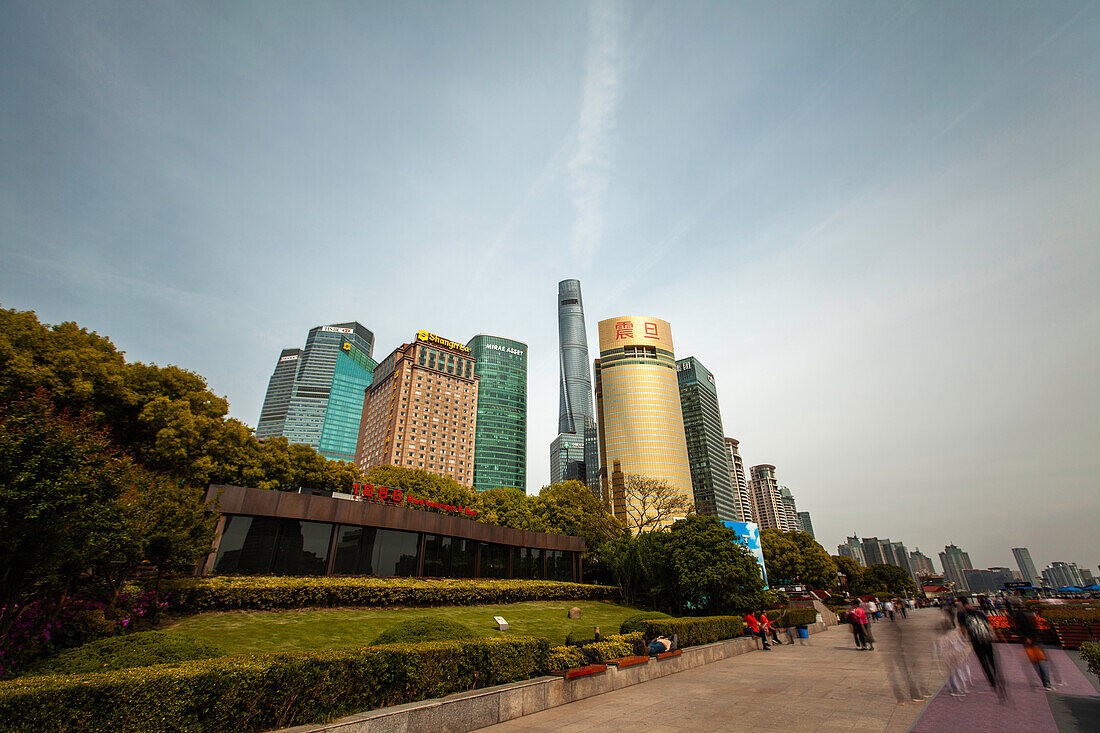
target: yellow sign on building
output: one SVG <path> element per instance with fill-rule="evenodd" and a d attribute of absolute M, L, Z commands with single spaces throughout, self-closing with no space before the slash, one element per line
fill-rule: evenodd
<path fill-rule="evenodd" d="M 450 349 L 466 353 L 470 353 L 470 349 L 464 345 L 438 336 L 425 330 L 419 330 L 417 333 L 417 340 L 438 345 Z"/>

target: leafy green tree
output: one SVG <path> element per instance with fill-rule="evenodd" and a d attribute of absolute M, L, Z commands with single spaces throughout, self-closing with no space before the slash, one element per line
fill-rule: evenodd
<path fill-rule="evenodd" d="M 665 558 L 672 582 L 670 590 L 675 607 L 679 610 L 703 611 L 712 615 L 732 610 L 747 599 L 763 593 L 763 583 L 756 560 L 738 540 L 736 533 L 711 516 L 694 515 L 673 524 L 664 548 Z"/>
<path fill-rule="evenodd" d="M 522 490 L 510 488 L 501 487 L 479 492 L 476 498 L 479 520 L 490 524 L 517 529 L 542 532 L 549 531 L 541 517 L 535 513 L 533 503 Z"/>
<path fill-rule="evenodd" d="M 0 414 L 0 644 L 8 644 L 12 627 L 33 601 L 39 601 L 52 615 L 61 609 L 73 583 L 86 567 L 110 555 L 117 546 L 130 543 L 116 499 L 133 476 L 134 467 L 86 417 L 58 410 L 41 388 L 30 397 L 7 402 Z"/>
<path fill-rule="evenodd" d="M 877 593 L 888 593 L 896 595 L 912 595 L 916 593 L 916 587 L 908 573 L 903 569 L 897 566 L 886 564 L 875 564 L 865 570 L 864 577 L 864 592 Z"/>
<path fill-rule="evenodd" d="M 853 558 L 837 555 L 832 557 L 833 562 L 837 567 L 839 572 L 844 574 L 848 593 L 852 595 L 859 595 L 863 593 L 864 579 L 864 568 L 857 563 Z"/>
<path fill-rule="evenodd" d="M 451 478 L 430 473 L 420 469 L 384 465 L 377 466 L 369 471 L 366 477 L 368 483 L 399 489 L 416 498 L 454 506 L 475 507 L 479 495 L 474 489 L 459 483 Z"/>
<path fill-rule="evenodd" d="M 805 532 L 785 532 L 773 529 L 761 531 L 761 544 L 770 579 L 776 584 L 799 583 L 820 589 L 835 589 L 837 582 L 837 567 L 823 547 Z"/>
<path fill-rule="evenodd" d="M 621 537 L 625 529 L 623 523 L 607 511 L 603 503 L 584 483 L 577 481 L 568 481 L 543 488 L 537 497 L 529 497 L 533 512 L 548 532 L 584 538 L 590 555 L 603 543 Z"/>

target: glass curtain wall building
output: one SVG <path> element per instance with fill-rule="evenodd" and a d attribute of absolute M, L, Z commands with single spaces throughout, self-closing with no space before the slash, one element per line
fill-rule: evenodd
<path fill-rule="evenodd" d="M 372 364 L 374 334 L 356 321 L 315 327 L 310 330 L 304 348 L 296 355 L 285 349 L 270 382 L 257 433 L 259 439 L 282 436 L 293 444 L 305 444 L 319 450 L 333 391 L 338 356 L 346 351 L 343 345 L 349 344 L 367 359 L 354 362 L 363 369 Z M 350 376 L 355 370 L 348 362 L 337 386 L 337 400 L 331 404 L 333 410 L 332 445 L 341 449 L 345 448 L 336 437 L 344 422 L 358 421 L 362 406 L 351 408 L 345 394 L 350 382 L 362 381 L 362 375 Z M 290 364 L 296 365 L 288 397 L 285 386 L 289 378 Z M 345 452 L 327 456 L 349 461 Z"/>
<path fill-rule="evenodd" d="M 566 480 L 580 480 L 585 482 L 593 492 L 599 493 L 597 430 L 592 401 L 592 383 L 580 283 L 576 278 L 559 281 L 558 290 L 559 363 L 559 414 L 558 437 L 551 443 L 550 483 L 559 483 Z"/>
<path fill-rule="evenodd" d="M 629 474 L 638 474 L 665 482 L 690 501 L 693 497 L 693 491 L 670 325 L 665 321 L 650 317 L 624 316 L 599 322 L 600 357 L 595 364 L 597 415 L 602 483 L 614 514 L 631 525 L 630 517 L 642 511 L 638 498 L 630 495 L 626 484 Z"/>
<path fill-rule="evenodd" d="M 726 450 L 714 376 L 694 356 L 676 361 L 676 366 L 696 512 L 717 517 L 723 521 L 740 521 L 730 481 L 731 477 L 729 458 Z"/>
<path fill-rule="evenodd" d="M 269 382 L 256 431 L 256 437 L 261 440 L 282 435 L 300 358 L 301 348 L 283 349 Z"/>
<path fill-rule="evenodd" d="M 504 486 L 526 490 L 527 345 L 521 342 L 491 335 L 479 334 L 469 341 L 467 345 L 475 362 L 474 373 L 478 378 L 473 485 L 476 490 L 485 490 Z"/>
<path fill-rule="evenodd" d="M 355 457 L 365 392 L 371 383 L 373 370 L 378 366 L 372 358 L 364 353 L 349 340 L 345 339 L 337 355 L 318 451 L 327 458 L 353 462 Z"/>

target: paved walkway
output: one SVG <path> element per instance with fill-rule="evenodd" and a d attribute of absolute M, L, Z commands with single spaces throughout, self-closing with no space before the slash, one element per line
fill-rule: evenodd
<path fill-rule="evenodd" d="M 483 729 L 497 733 L 516 731 L 550 732 L 611 731 L 644 729 L 648 731 L 842 731 L 850 733 L 906 732 L 921 713 L 924 703 L 911 700 L 936 694 L 945 677 L 931 662 L 930 648 L 940 616 L 933 609 L 910 614 L 910 619 L 873 624 L 877 651 L 856 651 L 848 626 L 834 627 L 811 637 L 805 645 L 785 645 L 766 652 L 758 651 L 523 717 Z"/>
<path fill-rule="evenodd" d="M 1043 692 L 1019 645 L 996 645 L 1009 692 L 1002 702 L 989 688 L 973 655 L 969 659 L 975 687 L 965 698 L 951 697 L 943 686 L 946 675 L 931 659 L 931 647 L 941 618 L 940 611 L 929 609 L 911 613 L 909 619 L 874 623 L 875 652 L 856 651 L 847 626 L 835 627 L 811 637 L 805 645 L 789 645 L 743 655 L 495 725 L 481 730 L 496 733 L 519 731 L 571 733 L 585 731 L 831 731 L 853 733 L 938 733 L 942 731 L 1072 733 L 1100 731 L 1100 694 L 1073 651 L 1048 650 L 1057 685 L 1055 692 Z"/>

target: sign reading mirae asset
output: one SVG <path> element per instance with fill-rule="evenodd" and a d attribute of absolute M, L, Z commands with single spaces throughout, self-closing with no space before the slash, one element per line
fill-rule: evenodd
<path fill-rule="evenodd" d="M 417 331 L 417 340 L 435 344 L 450 349 L 460 351 L 466 353 L 470 353 L 470 349 L 463 345 L 438 336 L 424 330 Z"/>

